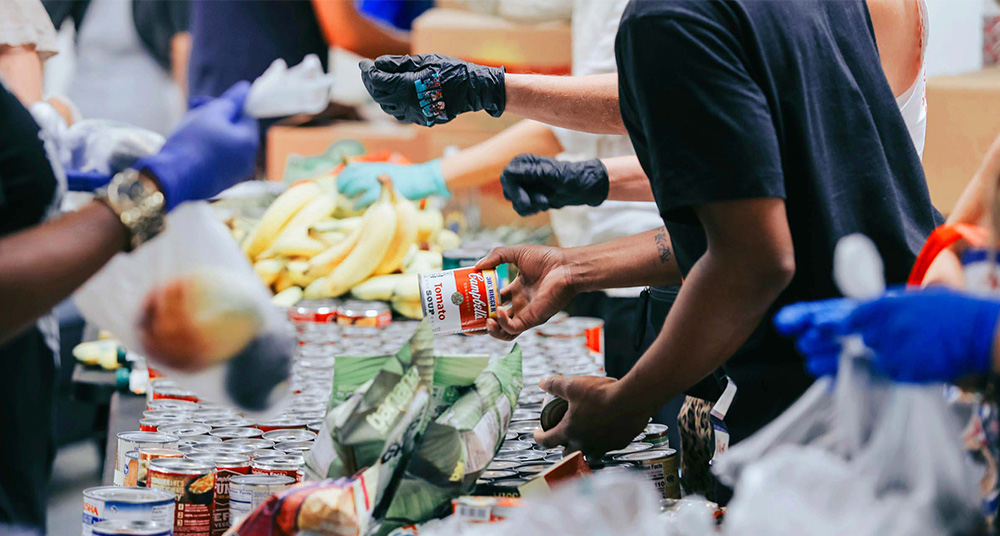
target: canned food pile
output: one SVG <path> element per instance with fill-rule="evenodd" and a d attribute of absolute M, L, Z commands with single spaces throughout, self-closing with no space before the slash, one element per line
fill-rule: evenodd
<path fill-rule="evenodd" d="M 396 322 L 336 322 L 343 303 L 327 300 L 303 303 L 289 311 L 289 319 L 299 334 L 299 347 L 290 378 L 291 398 L 280 406 L 288 409 L 268 419 L 251 421 L 234 408 L 212 403 L 164 378 L 151 380 L 146 390 L 147 407 L 136 431 L 118 433 L 114 486 L 91 488 L 84 492 L 83 536 L 98 534 L 174 534 L 180 536 L 220 536 L 274 494 L 303 480 L 306 453 L 311 450 L 329 406 L 368 380 L 389 355 L 399 351 L 420 323 L 408 321 Z M 520 336 L 525 384 L 505 437 L 492 463 L 476 483 L 475 494 L 517 496 L 520 486 L 540 476 L 562 459 L 562 449 L 545 449 L 535 443 L 532 432 L 542 426 L 545 395 L 537 385 L 542 378 L 555 374 L 566 376 L 603 375 L 603 326 L 597 319 L 560 316 L 547 325 Z M 679 498 L 676 452 L 668 448 L 665 425 L 652 424 L 629 447 L 609 455 L 591 468 L 603 470 L 638 467 L 644 469 L 666 498 Z M 442 356 L 499 355 L 511 345 L 488 337 L 438 336 L 434 342 L 435 353 Z M 348 307 L 355 313 L 381 315 L 381 310 L 356 301 Z"/>

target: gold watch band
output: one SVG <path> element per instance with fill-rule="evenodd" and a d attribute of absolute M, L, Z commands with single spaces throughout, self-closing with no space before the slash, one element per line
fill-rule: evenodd
<path fill-rule="evenodd" d="M 115 175 L 108 187 L 99 193 L 98 198 L 110 207 L 117 215 L 129 234 L 129 252 L 154 237 L 163 229 L 164 219 L 164 196 L 154 181 L 134 169 L 127 169 Z"/>

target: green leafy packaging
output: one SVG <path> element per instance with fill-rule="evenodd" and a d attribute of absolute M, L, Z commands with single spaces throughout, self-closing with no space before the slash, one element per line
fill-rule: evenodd
<path fill-rule="evenodd" d="M 409 458 L 399 482 L 392 495 L 378 532 L 384 534 L 399 526 L 426 521 L 433 517 L 455 497 L 471 491 L 477 478 L 491 462 L 505 435 L 523 383 L 521 369 L 521 350 L 516 344 L 509 353 L 489 363 L 472 384 L 453 404 L 427 426 L 417 444 L 416 450 Z"/>
<path fill-rule="evenodd" d="M 469 386 L 473 385 L 477 378 L 489 364 L 490 358 L 489 354 L 470 354 L 466 355 L 435 355 L 433 379 L 431 394 L 431 419 L 438 417 L 454 404 Z"/>

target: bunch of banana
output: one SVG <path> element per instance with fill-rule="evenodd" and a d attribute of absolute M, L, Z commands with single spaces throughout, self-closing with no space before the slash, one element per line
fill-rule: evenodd
<path fill-rule="evenodd" d="M 359 299 L 388 301 L 400 313 L 412 318 L 420 318 L 421 312 L 416 273 L 441 269 L 441 251 L 458 245 L 458 235 L 442 229 L 443 219 L 439 210 L 420 209 L 396 191 L 388 177 L 381 177 L 383 187 L 380 198 L 360 215 L 345 211 L 344 207 L 349 205 L 327 178 L 298 182 L 277 198 L 268 208 L 256 226 L 242 234 L 241 248 L 254 264 L 255 273 L 276 293 L 275 304 L 290 306 L 302 298 L 315 299 L 341 296 L 349 292 Z"/>

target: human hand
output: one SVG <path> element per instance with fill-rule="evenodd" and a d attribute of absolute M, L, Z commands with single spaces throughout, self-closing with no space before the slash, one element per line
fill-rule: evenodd
<path fill-rule="evenodd" d="M 806 367 L 810 374 L 819 377 L 836 374 L 841 350 L 841 324 L 857 306 L 859 301 L 843 298 L 810 302 L 802 302 L 786 306 L 777 313 L 774 320 L 777 331 L 783 335 L 795 337 L 798 350 L 806 357 Z"/>
<path fill-rule="evenodd" d="M 512 203 L 515 210 L 520 216 L 527 216 L 541 211 L 567 206 L 584 205 L 597 206 L 607 199 L 610 185 L 607 169 L 599 159 L 595 159 L 577 162 L 568 162 L 531 154 L 521 154 L 513 159 L 502 172 L 501 181 L 504 197 Z"/>
<path fill-rule="evenodd" d="M 547 431 L 536 430 L 534 436 L 537 443 L 548 448 L 564 445 L 569 451 L 581 450 L 585 455 L 599 457 L 611 450 L 622 449 L 643 431 L 653 413 L 634 409 L 623 402 L 620 391 L 620 382 L 612 378 L 592 376 L 583 376 L 574 378 L 556 377 L 545 378 L 539 385 L 546 392 L 565 399 L 568 403 L 567 412 L 555 427 Z"/>
<path fill-rule="evenodd" d="M 516 278 L 508 285 L 501 289 L 500 297 L 503 302 L 510 302 L 509 310 L 499 306 L 496 318 L 487 319 L 487 332 L 493 337 L 504 340 L 512 340 L 527 329 L 543 324 L 556 313 L 562 310 L 577 293 L 572 281 L 570 268 L 562 249 L 553 247 L 530 246 L 497 247 L 477 263 L 476 270 L 492 269 L 501 264 L 508 263 L 515 265 L 519 271 Z"/>
<path fill-rule="evenodd" d="M 450 196 L 441 168 L 440 160 L 436 159 L 421 164 L 405 165 L 388 163 L 362 162 L 348 164 L 337 177 L 337 185 L 340 193 L 355 200 L 355 208 L 360 210 L 372 204 L 378 197 L 381 190 L 381 184 L 377 178 L 383 175 L 388 175 L 396 189 L 405 197 L 412 200 L 422 199 L 434 195 L 445 197 Z"/>
<path fill-rule="evenodd" d="M 897 381 L 919 383 L 940 381 L 951 382 L 967 375 L 988 373 L 993 367 L 993 351 L 1000 312 L 1000 302 L 971 296 L 953 290 L 936 288 L 920 291 L 892 293 L 856 306 L 840 319 L 841 311 L 827 315 L 817 314 L 792 333 L 798 338 L 798 347 L 806 354 L 810 369 L 821 368 L 836 372 L 836 361 L 831 359 L 833 348 L 839 354 L 840 340 L 847 335 L 861 335 L 864 344 L 873 351 L 873 366 L 879 372 Z M 779 312 L 780 317 L 787 309 L 804 304 L 797 304 Z"/>
<path fill-rule="evenodd" d="M 257 120 L 244 114 L 243 105 L 250 87 L 249 82 L 238 82 L 218 98 L 188 112 L 157 154 L 138 161 L 133 167 L 151 172 L 159 183 L 165 198 L 168 211 L 187 201 L 208 199 L 240 181 L 251 177 L 259 144 L 259 129 Z"/>
<path fill-rule="evenodd" d="M 445 123 L 462 113 L 481 110 L 485 110 L 494 117 L 502 116 L 506 103 L 506 92 L 504 82 L 505 68 L 487 67 L 436 54 L 421 55 L 382 56 L 373 61 L 366 59 L 359 63 L 365 88 L 386 113 L 394 116 L 397 120 L 428 126 Z"/>

